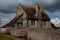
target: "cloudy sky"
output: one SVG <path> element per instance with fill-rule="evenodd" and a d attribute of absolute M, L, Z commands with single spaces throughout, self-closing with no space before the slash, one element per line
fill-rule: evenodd
<path fill-rule="evenodd" d="M 4 25 L 9 22 L 12 18 L 14 18 L 15 15 L 18 7 L 18 4 L 21 3 L 23 5 L 28 6 L 32 6 L 32 7 L 37 3 L 42 4 L 43 9 L 45 10 L 51 19 L 51 22 L 55 24 L 56 26 L 60 26 L 60 0 L 0 0 L 0 18 L 2 21 L 2 25 Z M 8 22 L 8 20 L 9 20 L 9 21 Z"/>

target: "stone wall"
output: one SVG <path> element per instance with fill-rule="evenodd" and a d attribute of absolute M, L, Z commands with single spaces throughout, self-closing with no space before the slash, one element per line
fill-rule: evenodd
<path fill-rule="evenodd" d="M 50 21 L 42 21 L 42 28 L 48 29 L 51 28 L 51 24 Z"/>
<path fill-rule="evenodd" d="M 23 21 L 23 27 L 27 27 L 27 20 L 25 18 Z"/>

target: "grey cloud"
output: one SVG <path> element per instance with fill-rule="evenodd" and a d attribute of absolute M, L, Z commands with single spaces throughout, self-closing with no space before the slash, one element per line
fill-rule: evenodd
<path fill-rule="evenodd" d="M 48 11 L 56 13 L 57 13 L 59 9 L 60 9 L 60 0 L 0 0 L 0 19 L 4 20 L 3 21 L 3 23 L 5 19 L 5 21 L 11 20 L 11 17 L 12 19 L 15 15 L 18 7 L 19 2 L 20 3 L 23 5 L 28 6 L 33 6 L 37 3 L 41 4 L 39 3 L 41 3 L 43 8 Z M 2 24 L 8 23 L 6 22 L 4 23 Z M 60 12 L 59 11 L 59 13 L 60 13 Z M 4 15 L 3 16 L 3 14 L 4 14 Z M 10 16 L 10 14 L 11 14 L 11 15 Z M 7 19 L 8 20 L 6 20 L 6 19 Z M 57 11 L 57 12 L 56 12 L 56 11 Z"/>
<path fill-rule="evenodd" d="M 13 13 L 17 11 L 18 3 L 22 3 L 20 4 L 28 6 L 33 6 L 37 3 L 41 4 L 39 3 L 41 3 L 43 8 L 51 12 L 55 12 L 53 11 L 60 9 L 60 5 L 59 7 L 60 3 L 60 0 L 0 0 L 0 11 L 4 12 L 5 13 Z"/>
<path fill-rule="evenodd" d="M 59 16 L 60 16 L 60 9 L 58 10 L 57 10 L 54 12 L 53 13 Z"/>
<path fill-rule="evenodd" d="M 18 3 L 17 4 L 16 0 L 12 1 L 14 0 L 7 1 L 9 0 L 0 0 L 0 11 L 1 11 L 5 13 L 13 13 L 17 11 L 17 7 Z"/>
<path fill-rule="evenodd" d="M 60 8 L 60 0 L 20 0 L 19 2 L 24 5 L 33 6 L 37 3 L 41 4 L 39 3 L 41 3 L 43 8 L 48 11 L 53 12 L 56 10 L 59 10 Z"/>
<path fill-rule="evenodd" d="M 60 9 L 60 1 L 59 1 L 55 2 L 55 3 L 48 6 L 45 6 L 44 8 L 49 11 L 52 12 L 53 12 Z"/>
<path fill-rule="evenodd" d="M 5 13 L 7 14 L 1 12 L 0 15 L 0 20 L 3 20 L 1 22 L 1 26 L 5 25 L 6 24 L 10 21 L 15 17 L 15 13 L 7 13 L 9 14 Z"/>

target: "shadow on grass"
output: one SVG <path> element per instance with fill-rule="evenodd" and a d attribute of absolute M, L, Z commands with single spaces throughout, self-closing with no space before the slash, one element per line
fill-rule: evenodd
<path fill-rule="evenodd" d="M 0 40 L 13 40 L 13 39 L 5 36 L 1 34 L 0 35 Z"/>

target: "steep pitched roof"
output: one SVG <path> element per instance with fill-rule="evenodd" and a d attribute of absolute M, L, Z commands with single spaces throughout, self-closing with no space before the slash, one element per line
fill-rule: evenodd
<path fill-rule="evenodd" d="M 34 18 L 35 18 L 35 13 L 36 13 L 34 8 L 28 7 L 24 9 L 24 10 L 29 17 Z"/>
<path fill-rule="evenodd" d="M 24 10 L 28 16 L 30 16 L 32 18 L 37 18 L 34 16 L 36 12 L 35 8 L 30 7 L 26 7 L 25 9 L 24 7 Z M 19 15 L 16 15 L 10 22 L 3 26 L 4 27 L 8 25 L 17 21 L 23 14 Z M 49 19 L 50 20 L 49 16 L 46 14 L 47 13 L 42 10 L 43 12 L 41 13 L 45 16 L 42 16 L 46 19 Z"/>
<path fill-rule="evenodd" d="M 16 22 L 23 14 L 19 15 L 16 15 L 10 22 L 3 26 L 1 27 L 5 27 L 12 23 L 12 24 Z"/>
<path fill-rule="evenodd" d="M 35 14 L 36 12 L 35 8 L 29 7 L 28 7 L 24 9 L 27 15 L 31 17 L 32 18 L 36 18 Z M 50 18 L 45 11 L 42 10 L 42 14 L 44 15 L 43 18 L 47 20 L 47 19 L 50 20 Z"/>

